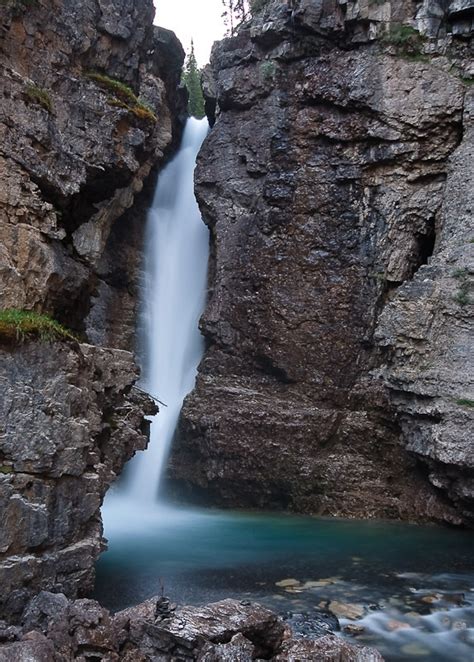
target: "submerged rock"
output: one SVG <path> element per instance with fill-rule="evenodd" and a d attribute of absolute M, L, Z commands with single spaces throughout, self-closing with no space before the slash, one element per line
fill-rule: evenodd
<path fill-rule="evenodd" d="M 339 618 L 347 618 L 352 620 L 356 620 L 362 617 L 365 613 L 365 608 L 363 605 L 339 602 L 340 601 L 331 601 L 328 606 L 329 610 Z"/>

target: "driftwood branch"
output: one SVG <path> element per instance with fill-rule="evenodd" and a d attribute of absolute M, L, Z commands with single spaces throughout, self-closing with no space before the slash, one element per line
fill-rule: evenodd
<path fill-rule="evenodd" d="M 132 387 L 134 388 L 143 394 L 148 396 L 161 405 L 165 407 L 169 406 L 168 405 L 160 400 L 159 398 L 135 385 Z"/>

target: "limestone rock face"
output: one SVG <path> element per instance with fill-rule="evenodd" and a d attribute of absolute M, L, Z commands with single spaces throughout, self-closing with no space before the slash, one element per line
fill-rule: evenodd
<path fill-rule="evenodd" d="M 93 587 L 95 559 L 103 548 L 100 509 L 105 492 L 135 451 L 146 447 L 149 423 L 142 417 L 155 410 L 146 397 L 132 387 L 139 374 L 132 355 L 122 350 L 105 349 L 83 344 L 51 344 L 27 343 L 14 349 L 0 350 L 0 388 L 2 395 L 0 406 L 0 510 L 2 514 L 2 535 L 0 543 L 0 579 L 2 586 L 0 613 L 11 618 L 18 616 L 28 598 L 41 589 L 63 591 L 72 596 L 87 594 Z"/>
<path fill-rule="evenodd" d="M 406 448 L 426 465 L 430 482 L 448 495 L 466 518 L 474 518 L 474 464 L 473 443 L 474 421 L 474 348 L 472 328 L 474 257 L 474 94 L 470 90 L 465 99 L 463 140 L 451 158 L 440 217 L 437 248 L 429 264 L 422 267 L 412 281 L 400 287 L 392 301 L 386 305 L 379 319 L 376 338 L 388 354 L 382 373 L 402 429 L 402 438 Z"/>
<path fill-rule="evenodd" d="M 382 662 L 383 658 L 374 649 L 352 645 L 332 635 L 313 640 L 295 638 L 290 628 L 272 612 L 257 604 L 244 605 L 234 600 L 225 600 L 202 607 L 178 607 L 170 605 L 166 598 L 153 599 L 112 616 L 94 600 L 68 601 L 64 595 L 42 592 L 30 603 L 23 616 L 23 627 L 4 635 L 0 626 L 0 662 L 15 662 L 32 659 L 41 661 L 80 659 L 82 652 L 97 659 L 131 662 L 145 662 L 153 660 L 182 660 L 186 662 L 250 662 L 256 659 L 277 660 L 317 660 L 321 662 L 345 661 L 370 662 Z"/>
<path fill-rule="evenodd" d="M 79 2 L 44 0 L 29 2 L 8 0 L 1 5 L 0 77 L 2 90 L 0 100 L 0 276 L 2 284 L 2 305 L 47 312 L 81 332 L 92 331 L 106 344 L 112 344 L 105 332 L 115 333 L 115 344 L 129 348 L 133 298 L 139 260 L 135 246 L 140 240 L 144 215 L 127 212 L 129 242 L 114 222 L 132 207 L 153 168 L 157 167 L 177 142 L 184 99 L 177 89 L 184 53 L 174 34 L 152 25 L 154 12 L 152 0 L 86 0 Z M 127 312 L 120 321 L 122 329 L 113 331 L 114 315 L 121 306 Z M 133 95 L 151 110 L 145 114 Z M 125 256 L 121 269 L 113 260 Z M 117 84 L 129 85 L 130 92 L 124 91 Z M 89 314 L 95 319 L 92 325 L 86 321 Z"/>
<path fill-rule="evenodd" d="M 134 452 L 147 446 L 148 426 L 143 416 L 156 410 L 133 386 L 139 375 L 132 353 L 137 301 L 136 293 L 146 204 L 157 170 L 179 142 L 185 98 L 178 87 L 184 51 L 173 33 L 153 26 L 153 0 L 5 0 L 0 6 L 0 306 L 47 313 L 77 333 L 84 343 L 46 343 L 32 340 L 8 345 L 0 337 L 0 512 L 2 523 L 0 542 L 0 616 L 17 619 L 26 601 L 41 589 L 64 592 L 74 597 L 92 590 L 94 562 L 104 546 L 100 508 L 105 492 Z"/>
<path fill-rule="evenodd" d="M 209 302 L 201 323 L 208 345 L 194 392 L 186 401 L 168 475 L 176 493 L 228 505 L 286 508 L 330 515 L 444 520 L 458 524 L 470 517 L 466 503 L 472 496 L 472 466 L 468 456 L 470 409 L 454 401 L 468 398 L 473 368 L 467 357 L 467 335 L 472 323 L 466 255 L 472 250 L 467 224 L 472 215 L 466 170 L 471 162 L 465 80 L 469 73 L 468 40 L 454 35 L 457 15 L 440 2 L 411 3 L 295 0 L 289 3 L 273 1 L 235 36 L 216 45 L 204 80 L 209 109 L 216 108 L 215 124 L 200 153 L 195 184 L 203 215 L 211 230 L 213 244 Z M 423 379 L 421 361 L 431 360 L 430 377 Z M 438 377 L 436 411 L 432 410 L 434 382 Z M 459 267 L 467 270 L 456 280 L 451 274 Z M 463 301 L 452 299 L 461 288 Z M 433 426 L 441 415 L 445 424 Z"/>

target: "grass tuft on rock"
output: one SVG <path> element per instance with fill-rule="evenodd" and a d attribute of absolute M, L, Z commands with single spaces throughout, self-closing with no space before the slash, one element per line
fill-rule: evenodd
<path fill-rule="evenodd" d="M 393 24 L 384 36 L 382 41 L 387 44 L 394 46 L 397 50 L 399 55 L 410 60 L 424 62 L 429 61 L 429 57 L 422 52 L 423 46 L 427 39 L 417 30 L 411 26 L 403 24 Z"/>
<path fill-rule="evenodd" d="M 459 288 L 454 296 L 454 300 L 462 307 L 463 307 L 471 303 L 469 293 L 470 295 L 470 286 L 469 273 L 467 269 L 463 268 L 459 268 L 454 271 L 452 275 L 459 283 Z"/>
<path fill-rule="evenodd" d="M 138 98 L 129 85 L 99 72 L 88 71 L 85 75 L 101 87 L 111 95 L 107 100 L 110 105 L 122 108 L 133 114 L 137 119 L 153 122 L 157 122 L 157 117 L 150 107 Z"/>
<path fill-rule="evenodd" d="M 26 86 L 25 92 L 26 96 L 30 101 L 39 105 L 52 114 L 53 108 L 52 101 L 48 92 L 44 89 L 32 84 Z"/>
<path fill-rule="evenodd" d="M 469 399 L 465 398 L 461 398 L 456 400 L 456 404 L 460 406 L 472 408 L 474 408 L 474 400 Z"/>
<path fill-rule="evenodd" d="M 77 340 L 74 334 L 58 322 L 46 315 L 40 314 L 34 312 L 15 309 L 0 310 L 0 340 L 12 342 L 21 342 L 27 339 L 37 338 L 43 341 L 64 340 Z"/>

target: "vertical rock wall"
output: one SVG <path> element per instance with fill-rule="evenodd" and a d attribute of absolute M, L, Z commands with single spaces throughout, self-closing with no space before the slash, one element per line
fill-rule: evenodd
<path fill-rule="evenodd" d="M 205 80 L 209 108 L 216 107 L 216 123 L 202 150 L 196 176 L 196 188 L 204 217 L 212 232 L 213 250 L 209 302 L 201 324 L 209 344 L 194 393 L 187 399 L 173 452 L 170 480 L 179 493 L 227 505 L 285 508 L 322 514 L 443 520 L 459 523 L 470 517 L 469 507 L 458 507 L 458 492 L 468 496 L 473 472 L 459 425 L 472 423 L 469 406 L 462 408 L 452 400 L 469 397 L 469 390 L 444 373 L 443 419 L 451 456 L 441 461 L 461 466 L 464 479 L 451 487 L 445 469 L 428 468 L 424 457 L 437 462 L 433 452 L 420 450 L 419 420 L 427 421 L 422 406 L 415 422 L 398 385 L 422 370 L 413 358 L 408 377 L 397 357 L 420 337 L 407 338 L 410 312 L 421 321 L 427 310 L 413 294 L 410 308 L 403 303 L 409 293 L 437 287 L 439 254 L 450 252 L 452 261 L 443 271 L 449 285 L 443 294 L 443 333 L 434 349 L 432 336 L 425 339 L 435 363 L 456 332 L 457 373 L 466 354 L 466 333 L 471 321 L 470 301 L 455 301 L 456 280 L 447 274 L 459 265 L 467 270 L 461 279 L 466 289 L 469 275 L 464 256 L 470 248 L 466 223 L 472 212 L 467 201 L 468 185 L 458 163 L 467 166 L 466 130 L 470 32 L 465 27 L 473 8 L 458 11 L 451 2 L 349 2 L 299 0 L 289 3 L 274 0 L 234 37 L 217 44 Z M 472 381 L 472 365 L 465 363 L 461 380 Z M 454 417 L 460 423 L 455 429 L 446 422 Z M 466 222 L 465 232 L 456 226 Z"/>
<path fill-rule="evenodd" d="M 82 342 L 47 342 L 34 338 L 14 340 L 0 331 L 0 515 L 3 524 L 0 542 L 0 617 L 17 618 L 28 599 L 41 589 L 62 591 L 72 597 L 92 590 L 94 563 L 103 546 L 100 507 L 106 490 L 135 451 L 146 446 L 149 431 L 144 416 L 155 407 L 133 387 L 138 375 L 133 350 L 142 233 L 148 192 L 156 172 L 179 141 L 185 99 L 178 88 L 184 53 L 174 34 L 153 26 L 153 0 L 77 0 L 5 0 L 0 7 L 0 309 L 15 308 L 49 314 L 77 333 Z"/>
<path fill-rule="evenodd" d="M 2 82 L 0 128 L 0 208 L 2 307 L 12 306 L 47 312 L 81 333 L 91 329 L 106 342 L 105 327 L 112 328 L 119 301 L 130 309 L 127 287 L 133 291 L 143 213 L 136 220 L 130 210 L 153 168 L 157 168 L 178 142 L 184 101 L 178 89 L 184 52 L 173 34 L 152 25 L 154 10 L 151 0 L 56 2 L 49 0 L 6 0 L 1 7 L 0 75 Z M 114 222 L 127 212 L 129 257 L 124 261 L 126 241 Z M 121 271 L 122 278 L 114 277 L 115 271 Z M 117 242 L 123 247 L 119 256 Z"/>

